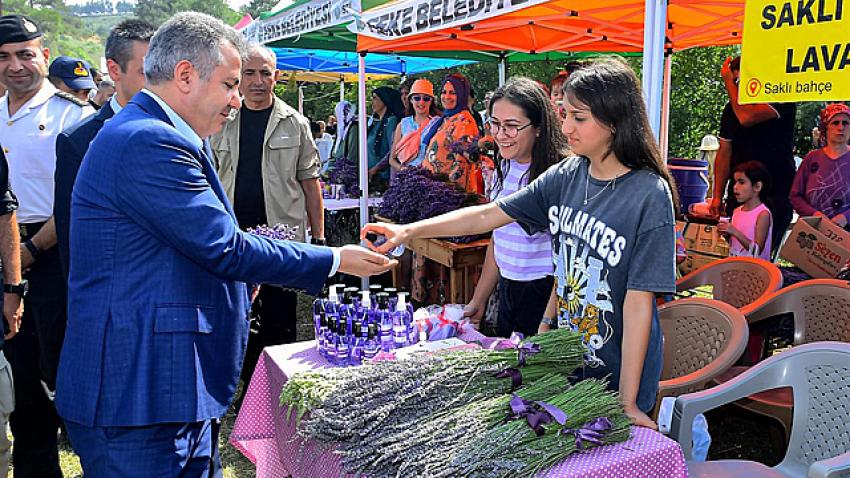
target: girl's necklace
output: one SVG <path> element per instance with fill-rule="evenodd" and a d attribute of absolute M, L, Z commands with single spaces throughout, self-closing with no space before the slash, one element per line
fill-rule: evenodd
<path fill-rule="evenodd" d="M 588 197 L 589 189 L 589 179 L 591 175 L 591 165 L 592 164 L 588 163 L 588 169 L 586 177 L 585 191 L 585 195 L 583 203 L 585 206 L 591 201 L 595 199 L 608 189 L 609 186 L 612 186 L 612 190 L 615 190 L 616 186 L 616 181 L 623 173 L 617 175 L 611 180 L 607 181 L 604 187 L 599 191 L 591 197 Z"/>

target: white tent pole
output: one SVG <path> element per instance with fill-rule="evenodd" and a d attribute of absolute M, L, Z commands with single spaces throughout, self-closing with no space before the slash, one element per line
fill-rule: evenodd
<path fill-rule="evenodd" d="M 665 54 L 664 74 L 662 92 L 660 142 L 662 160 L 666 163 L 668 158 L 669 140 L 669 120 L 670 104 L 671 82 L 672 57 L 673 55 L 672 50 Z"/>
<path fill-rule="evenodd" d="M 299 85 L 297 90 L 298 94 L 298 112 L 303 115 L 304 98 L 303 91 L 303 86 Z"/>
<path fill-rule="evenodd" d="M 358 161 L 359 181 L 361 192 L 359 200 L 360 222 L 361 229 L 368 221 L 369 216 L 368 201 L 368 161 L 367 138 L 366 92 L 365 53 L 360 53 L 358 60 L 358 132 L 359 140 Z M 369 279 L 364 277 L 361 282 L 361 286 L 363 290 L 368 290 L 369 283 Z"/>
<path fill-rule="evenodd" d="M 644 97 L 647 104 L 647 110 L 651 127 L 658 139 L 660 132 L 661 102 L 661 91 L 663 79 L 663 57 L 667 17 L 667 0 L 645 0 L 644 50 L 643 55 L 642 81 Z"/>
<path fill-rule="evenodd" d="M 345 91 L 345 85 L 344 80 L 341 76 L 340 78 L 339 91 L 339 101 L 344 101 L 345 97 L 344 95 Z"/>
<path fill-rule="evenodd" d="M 498 74 L 499 86 L 503 86 L 505 84 L 506 80 L 507 71 L 506 58 L 504 55 L 500 55 L 498 65 Z"/>

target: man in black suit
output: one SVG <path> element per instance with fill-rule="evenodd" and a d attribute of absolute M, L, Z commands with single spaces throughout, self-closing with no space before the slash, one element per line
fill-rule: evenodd
<path fill-rule="evenodd" d="M 105 53 L 110 77 L 115 83 L 116 92 L 109 102 L 105 103 L 98 113 L 65 130 L 58 135 L 56 143 L 57 161 L 56 160 L 54 211 L 61 264 L 67 278 L 69 270 L 69 235 L 71 195 L 78 171 L 91 142 L 107 120 L 119 111 L 144 85 L 143 61 L 151 38 L 156 30 L 153 26 L 141 20 L 131 19 L 120 23 L 113 28 L 107 40 Z"/>

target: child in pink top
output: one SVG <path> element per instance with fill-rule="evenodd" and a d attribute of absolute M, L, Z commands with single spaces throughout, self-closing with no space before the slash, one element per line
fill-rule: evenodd
<path fill-rule="evenodd" d="M 738 166 L 734 171 L 734 184 L 733 189 L 736 200 L 741 204 L 733 213 L 731 224 L 722 222 L 718 226 L 719 231 L 729 236 L 730 249 L 730 255 L 756 257 L 770 261 L 772 226 L 772 217 L 762 198 L 767 197 L 769 184 L 769 174 L 762 164 L 756 161 L 748 161 Z"/>

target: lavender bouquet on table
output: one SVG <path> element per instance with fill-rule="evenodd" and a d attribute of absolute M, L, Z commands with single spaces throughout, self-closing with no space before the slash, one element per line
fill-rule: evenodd
<path fill-rule="evenodd" d="M 393 183 L 384 194 L 382 204 L 378 210 L 378 214 L 400 224 L 406 224 L 433 217 L 468 206 L 480 203 L 482 199 L 478 195 L 470 194 L 449 182 L 448 177 L 444 175 L 438 175 L 422 168 L 408 168 L 398 173 Z M 480 236 L 465 236 L 457 238 L 450 238 L 454 242 L 462 243 L 476 240 Z"/>
<path fill-rule="evenodd" d="M 334 168 L 328 172 L 328 179 L 330 183 L 343 185 L 345 193 L 348 197 L 360 197 L 358 164 L 347 157 L 341 157 L 335 163 Z"/>
<path fill-rule="evenodd" d="M 273 226 L 263 225 L 257 226 L 253 228 L 248 228 L 247 232 L 256 235 L 266 237 L 273 239 L 290 241 L 295 239 L 298 233 L 298 226 L 292 226 L 285 224 L 278 223 Z"/>
<path fill-rule="evenodd" d="M 451 153 L 458 154 L 462 154 L 468 158 L 472 163 L 480 163 L 484 161 L 492 162 L 496 148 L 494 139 L 490 136 L 463 136 L 450 145 L 449 149 Z"/>

